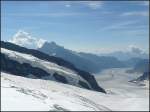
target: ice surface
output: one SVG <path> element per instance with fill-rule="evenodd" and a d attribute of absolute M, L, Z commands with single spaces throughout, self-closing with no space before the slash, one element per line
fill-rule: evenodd
<path fill-rule="evenodd" d="M 43 110 L 50 111 L 48 110 L 69 111 L 82 111 L 80 110 L 87 111 L 111 111 L 109 110 L 116 111 L 126 110 L 129 111 L 133 110 L 136 111 L 148 111 L 149 109 L 148 89 L 144 88 L 134 85 L 130 85 L 132 90 L 135 86 L 136 91 L 130 90 L 130 91 L 125 89 L 117 88 L 119 86 L 105 86 L 108 91 L 111 91 L 107 94 L 106 94 L 99 92 L 91 91 L 73 86 L 65 84 L 57 83 L 59 82 L 45 80 L 37 79 L 23 78 L 25 77 L 16 76 L 2 72 L 1 73 L 1 85 L 2 97 L 1 95 L 2 110 L 19 110 L 17 111 L 24 110 L 34 110 L 36 111 L 41 110 L 45 111 Z"/>
<path fill-rule="evenodd" d="M 118 110 L 117 108 L 119 107 L 119 110 L 126 110 L 126 111 L 131 110 L 136 111 L 149 110 L 149 81 L 145 81 L 146 85 L 147 86 L 139 86 L 138 84 L 130 82 L 129 81 L 134 79 L 142 75 L 143 74 L 137 73 L 128 73 L 125 71 L 131 68 L 116 68 L 114 69 L 109 69 L 105 70 L 102 72 L 96 75 L 96 78 L 98 82 L 108 93 L 109 94 L 113 95 L 113 99 L 116 97 L 116 99 L 115 103 L 111 102 L 113 103 L 110 105 L 115 105 L 110 109 L 114 110 Z M 115 100 L 111 100 L 113 101 Z M 107 103 L 109 103 L 108 101 Z"/>
<path fill-rule="evenodd" d="M 23 110 L 27 111 L 32 110 L 37 111 L 41 110 L 45 111 L 54 110 L 60 110 L 64 111 L 71 110 L 90 110 L 88 111 L 96 110 L 94 111 L 103 110 L 110 110 L 104 106 L 98 104 L 91 100 L 90 100 L 83 95 L 80 95 L 80 91 L 87 93 L 90 91 L 83 89 L 69 85 L 65 84 L 58 83 L 54 81 L 49 81 L 38 79 L 31 79 L 18 76 L 16 76 L 1 72 L 1 79 L 2 83 L 1 88 L 2 92 L 1 97 L 2 107 L 1 107 L 3 112 L 5 110 L 10 111 L 19 111 Z"/>

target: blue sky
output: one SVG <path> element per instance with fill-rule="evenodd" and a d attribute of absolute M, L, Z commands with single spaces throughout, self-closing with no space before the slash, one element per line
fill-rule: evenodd
<path fill-rule="evenodd" d="M 140 48 L 148 52 L 149 44 L 149 16 L 148 11 L 149 7 L 148 2 L 144 1 L 123 1 L 125 2 L 117 1 L 98 1 L 92 2 L 88 1 L 84 2 L 76 1 L 65 1 L 59 2 L 55 1 L 51 2 L 43 1 L 36 2 L 30 1 L 23 1 L 19 2 L 11 1 L 13 2 L 3 1 L 1 5 L 2 5 L 1 17 L 2 21 L 1 22 L 2 34 L 1 39 L 6 41 L 12 39 L 13 35 L 17 33 L 20 30 L 30 33 L 34 37 L 39 39 L 41 38 L 48 41 L 54 41 L 59 44 L 65 47 L 73 50 L 91 52 L 109 52 L 117 50 L 126 50 L 130 46 L 135 46 Z"/>

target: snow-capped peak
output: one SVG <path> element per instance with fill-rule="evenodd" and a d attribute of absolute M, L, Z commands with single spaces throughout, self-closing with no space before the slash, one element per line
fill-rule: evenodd
<path fill-rule="evenodd" d="M 40 38 L 40 39 L 34 37 L 29 34 L 29 33 L 22 30 L 19 30 L 12 38 L 12 39 L 8 41 L 18 45 L 25 47 L 32 48 L 39 48 L 44 44 L 46 40 Z"/>

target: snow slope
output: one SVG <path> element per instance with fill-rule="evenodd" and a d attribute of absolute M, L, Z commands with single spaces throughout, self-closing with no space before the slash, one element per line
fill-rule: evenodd
<path fill-rule="evenodd" d="M 12 51 L 4 48 L 1 48 L 1 53 L 4 53 L 5 54 L 10 58 L 14 60 L 19 62 L 20 63 L 28 63 L 32 65 L 33 67 L 37 67 L 42 69 L 46 71 L 51 74 L 54 74 L 56 72 L 62 75 L 64 75 L 64 77 L 66 77 L 71 85 L 76 85 L 80 87 L 80 85 L 78 85 L 78 81 L 80 80 L 86 83 L 90 86 L 86 80 L 85 80 L 75 72 L 74 71 L 69 69 L 62 66 L 60 66 L 54 63 L 42 60 L 31 55 L 17 52 L 16 51 Z M 42 77 L 44 78 L 48 78 L 52 80 L 54 80 L 53 76 L 48 76 L 50 77 Z"/>
<path fill-rule="evenodd" d="M 115 93 L 113 90 L 112 93 L 106 94 L 100 92 L 90 91 L 86 89 L 79 88 L 74 86 L 60 83 L 53 81 L 44 80 L 38 79 L 34 79 L 26 78 L 9 74 L 2 72 L 1 73 L 1 96 L 1 104 L 2 102 L 1 109 L 4 110 L 12 110 L 17 111 L 24 110 L 28 111 L 29 110 L 40 111 L 38 110 L 45 111 L 54 110 L 61 111 L 59 110 L 66 111 L 116 111 L 120 111 L 124 110 L 131 111 L 129 110 L 140 111 L 149 110 L 149 108 L 148 97 L 146 93 L 144 94 L 141 92 L 137 93 L 137 95 L 133 94 L 119 93 Z M 145 89 L 142 89 L 146 92 Z M 142 96 L 138 95 L 140 93 L 141 95 Z M 129 91 L 129 93 L 133 93 L 131 92 Z M 110 89 L 112 88 L 107 88 Z"/>
<path fill-rule="evenodd" d="M 49 81 L 38 79 L 34 79 L 26 78 L 9 74 L 1 72 L 1 91 L 2 95 L 1 97 L 2 107 L 2 111 L 19 111 L 23 110 L 28 111 L 30 110 L 39 111 L 59 110 L 67 111 L 68 110 L 87 110 L 91 111 L 106 110 L 110 110 L 104 106 L 100 105 L 89 99 L 85 96 L 79 93 L 94 93 L 94 92 L 72 86 L 71 85 L 63 84 L 53 81 Z M 101 93 L 100 93 L 100 94 L 104 95 Z"/>

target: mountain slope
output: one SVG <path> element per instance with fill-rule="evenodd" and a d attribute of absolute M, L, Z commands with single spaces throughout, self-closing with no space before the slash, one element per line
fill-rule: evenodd
<path fill-rule="evenodd" d="M 110 56 L 98 56 L 94 54 L 89 53 L 85 53 L 81 52 L 80 53 L 79 52 L 80 56 L 95 63 L 99 68 L 100 69 L 101 67 L 101 70 L 108 68 L 106 69 L 111 68 L 120 68 L 125 67 L 125 64 L 117 59 L 117 58 Z"/>
<path fill-rule="evenodd" d="M 75 52 L 64 48 L 63 47 L 58 45 L 54 42 L 48 43 L 50 42 L 45 42 L 43 46 L 40 48 L 38 50 L 47 54 L 51 56 L 59 57 L 72 63 L 78 68 L 89 72 L 93 72 L 98 69 L 99 69 L 93 62 L 86 59 L 78 55 L 79 54 Z M 90 67 L 89 65 L 90 62 Z"/>
<path fill-rule="evenodd" d="M 142 59 L 138 61 L 137 60 L 137 64 L 136 62 L 133 68 L 133 69 L 128 70 L 127 72 L 131 73 L 136 72 L 142 73 L 150 71 L 149 70 L 149 59 Z"/>
<path fill-rule="evenodd" d="M 77 53 L 77 52 L 66 49 L 63 47 L 58 45 L 54 42 L 48 43 L 50 42 L 45 42 L 43 46 L 41 48 L 37 49 L 42 52 L 46 53 L 51 56 L 53 56 L 53 55 L 57 57 L 59 57 L 72 63 L 78 68 L 83 70 L 86 71 L 93 73 L 95 73 L 101 71 L 102 69 L 111 68 L 120 67 L 124 67 L 124 64 L 118 60 L 116 58 L 107 56 L 108 57 L 104 56 L 98 56 L 93 54 L 83 53 Z"/>
<path fill-rule="evenodd" d="M 149 80 L 149 75 L 150 73 L 148 72 L 144 72 L 143 75 L 137 78 L 137 81 L 140 81 Z"/>
<path fill-rule="evenodd" d="M 39 51 L 25 48 L 11 43 L 5 42 L 1 42 L 1 60 L 2 64 L 1 71 L 3 71 L 11 73 L 16 75 L 20 75 L 25 77 L 36 78 L 40 78 L 48 80 L 56 80 L 56 81 L 64 83 L 69 84 L 80 87 L 97 91 L 104 92 L 105 94 L 105 90 L 103 88 L 99 87 L 94 77 L 95 76 L 93 76 L 87 72 L 79 70 L 70 63 L 64 60 L 53 56 L 49 56 Z"/>
<path fill-rule="evenodd" d="M 134 70 L 134 71 L 139 72 L 143 72 L 141 73 L 145 72 L 148 72 L 149 70 L 149 60 L 148 59 L 144 59 L 140 61 L 135 65 Z"/>
<path fill-rule="evenodd" d="M 135 65 L 139 62 L 143 60 L 142 58 L 138 58 L 134 57 L 135 58 L 131 58 L 127 60 L 123 61 L 126 65 L 128 67 L 135 67 Z"/>
<path fill-rule="evenodd" d="M 150 72 L 144 72 L 142 75 L 130 81 L 131 82 L 135 83 L 141 86 L 145 86 L 148 87 L 149 85 L 148 86 L 149 80 L 149 76 Z"/>

